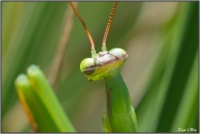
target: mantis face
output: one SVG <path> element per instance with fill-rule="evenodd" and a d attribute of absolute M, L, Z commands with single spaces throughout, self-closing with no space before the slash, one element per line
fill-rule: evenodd
<path fill-rule="evenodd" d="M 121 67 L 127 59 L 128 55 L 128 53 L 124 50 L 120 48 L 114 48 L 109 51 L 101 52 L 99 52 L 95 58 L 87 58 L 83 60 L 82 61 L 80 65 L 80 69 L 81 71 L 88 79 L 89 80 L 93 81 L 103 79 L 107 76 L 108 76 L 108 72 L 111 70 L 114 70 Z"/>

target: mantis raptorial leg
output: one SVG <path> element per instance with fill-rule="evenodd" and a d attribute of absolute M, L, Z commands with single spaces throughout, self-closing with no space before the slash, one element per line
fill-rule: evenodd
<path fill-rule="evenodd" d="M 128 55 L 126 51 L 120 48 L 114 48 L 109 51 L 107 51 L 106 46 L 106 41 L 113 17 L 117 6 L 117 2 L 114 2 L 114 3 L 110 16 L 105 32 L 103 39 L 102 46 L 102 51 L 97 54 L 95 49 L 94 42 L 86 25 L 84 21 L 81 17 L 77 10 L 76 10 L 71 2 L 69 2 L 74 11 L 81 22 L 83 26 L 90 41 L 92 54 L 91 58 L 87 58 L 82 61 L 80 65 L 80 69 L 83 74 L 91 81 L 95 81 L 103 79 L 105 79 L 105 81 L 107 104 L 105 115 L 103 117 L 103 121 L 104 131 L 107 132 L 133 132 L 137 131 L 137 121 L 135 112 L 132 106 L 130 97 L 127 86 L 126 85 L 120 73 L 120 69 L 123 64 L 124 64 L 128 57 Z"/>

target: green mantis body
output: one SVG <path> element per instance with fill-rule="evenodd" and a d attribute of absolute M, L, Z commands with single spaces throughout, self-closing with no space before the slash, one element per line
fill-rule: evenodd
<path fill-rule="evenodd" d="M 93 40 L 83 20 L 80 16 L 78 12 L 74 7 L 72 3 L 70 3 L 74 11 L 82 23 L 87 34 L 91 44 L 92 56 L 91 58 L 87 58 L 82 61 L 80 65 L 80 69 L 83 74 L 91 81 L 95 81 L 103 79 L 105 79 L 106 94 L 107 104 L 105 115 L 103 117 L 103 123 L 104 131 L 107 132 L 135 132 L 137 129 L 137 121 L 135 112 L 132 106 L 130 97 L 127 86 L 126 85 L 120 73 L 120 67 L 124 64 L 128 57 L 128 55 L 126 51 L 120 48 L 116 48 L 112 49 L 109 51 L 106 50 L 106 40 L 112 19 L 113 16 L 118 2 L 114 2 L 113 10 L 112 11 L 105 32 L 102 45 L 102 51 L 97 54 L 95 49 Z"/>
<path fill-rule="evenodd" d="M 107 100 L 107 111 L 106 111 L 104 116 L 103 117 L 103 121 L 104 131 L 107 132 L 135 132 L 137 128 L 137 121 L 136 117 L 135 112 L 132 106 L 128 89 L 120 73 L 120 67 L 124 64 L 127 59 L 128 55 L 127 52 L 122 49 L 118 48 L 114 48 L 109 51 L 100 52 L 97 56 L 93 56 L 93 58 L 87 58 L 82 61 L 80 67 L 81 70 L 89 80 L 96 80 L 105 79 L 105 83 Z"/>
<path fill-rule="evenodd" d="M 132 106 L 129 93 L 126 84 L 125 84 L 118 68 L 109 72 L 109 75 L 105 78 L 105 82 L 107 101 L 107 110 L 104 116 L 103 117 L 103 122 L 105 126 L 104 128 L 108 128 L 103 131 L 110 132 L 135 132 L 137 129 L 137 121 L 136 117 L 135 112 Z"/>

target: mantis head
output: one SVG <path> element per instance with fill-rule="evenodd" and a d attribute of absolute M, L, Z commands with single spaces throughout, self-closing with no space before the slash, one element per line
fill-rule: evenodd
<path fill-rule="evenodd" d="M 120 48 L 114 48 L 109 51 L 99 52 L 95 58 L 87 58 L 83 60 L 82 61 L 80 65 L 80 69 L 83 74 L 88 78 L 88 80 L 94 81 L 98 80 L 103 79 L 108 76 L 108 73 L 109 71 L 117 69 L 121 67 L 127 59 L 128 57 L 128 55 L 126 51 Z"/>
<path fill-rule="evenodd" d="M 117 2 L 114 2 L 114 3 L 106 29 L 104 35 L 102 45 L 102 52 L 99 52 L 97 55 L 95 49 L 94 42 L 86 25 L 84 21 L 81 17 L 80 15 L 71 2 L 69 2 L 69 3 L 74 11 L 81 22 L 89 39 L 91 46 L 91 48 L 92 58 L 87 58 L 82 61 L 80 65 L 80 69 L 83 74 L 89 79 L 87 80 L 98 80 L 103 79 L 108 76 L 109 71 L 117 69 L 121 67 L 127 59 L 128 55 L 126 51 L 120 48 L 116 48 L 112 49 L 109 51 L 106 50 L 106 41 L 113 17 L 117 6 Z"/>

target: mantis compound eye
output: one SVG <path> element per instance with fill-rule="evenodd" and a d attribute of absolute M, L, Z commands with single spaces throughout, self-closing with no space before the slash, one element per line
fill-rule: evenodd
<path fill-rule="evenodd" d="M 83 60 L 82 61 L 80 65 L 80 68 L 81 72 L 85 74 L 85 75 L 89 75 L 94 73 L 96 69 L 95 60 L 94 58 L 86 58 Z"/>
<path fill-rule="evenodd" d="M 116 57 L 117 60 L 121 60 L 125 62 L 126 61 L 128 57 L 128 53 L 124 50 L 120 48 L 114 48 L 109 51 L 109 53 L 115 57 Z"/>

